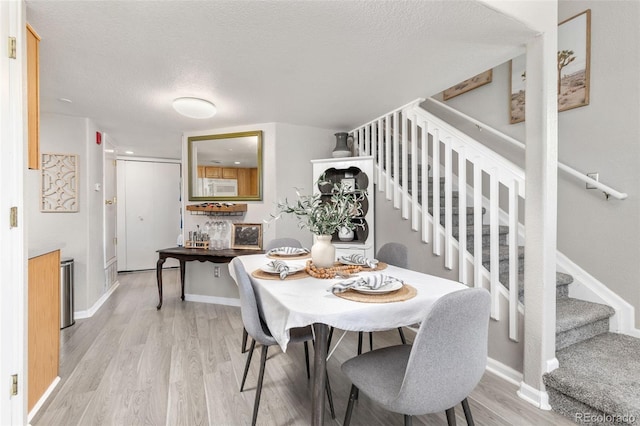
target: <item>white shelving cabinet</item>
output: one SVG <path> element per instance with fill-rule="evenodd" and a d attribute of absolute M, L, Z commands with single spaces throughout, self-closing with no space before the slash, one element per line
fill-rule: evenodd
<path fill-rule="evenodd" d="M 374 201 L 373 178 L 373 157 L 359 157 L 336 158 L 312 160 L 313 170 L 314 194 L 322 193 L 322 189 L 315 184 L 324 173 L 326 179 L 334 183 L 338 183 L 343 179 L 352 179 L 355 191 L 366 191 L 365 198 L 362 204 L 364 216 L 357 219 L 363 222 L 364 227 L 357 227 L 353 241 L 341 241 L 336 234 L 332 237 L 332 242 L 336 248 L 336 257 L 357 253 L 370 258 L 375 258 Z"/>

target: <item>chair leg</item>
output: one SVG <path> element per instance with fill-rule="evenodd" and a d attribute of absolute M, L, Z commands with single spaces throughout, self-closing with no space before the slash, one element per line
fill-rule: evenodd
<path fill-rule="evenodd" d="M 406 344 L 406 340 L 402 327 L 398 327 L 398 331 L 400 336 L 401 341 L 403 345 Z"/>
<path fill-rule="evenodd" d="M 329 348 L 331 347 L 331 343 L 334 330 L 334 327 L 330 327 L 328 339 L 328 342 L 327 347 Z"/>
<path fill-rule="evenodd" d="M 369 332 L 369 337 L 370 351 L 374 350 L 373 349 L 373 336 L 372 332 Z"/>
<path fill-rule="evenodd" d="M 410 415 L 404 415 L 404 425 L 407 426 L 412 426 L 412 416 Z"/>
<path fill-rule="evenodd" d="M 245 328 L 243 328 L 243 333 L 241 349 L 241 353 L 243 353 L 247 352 L 246 343 L 247 343 L 248 335 L 248 334 Z"/>
<path fill-rule="evenodd" d="M 305 356 L 306 366 L 307 378 L 310 379 L 310 370 L 309 357 L 308 342 L 306 341 L 305 340 L 304 345 Z"/>
<path fill-rule="evenodd" d="M 474 426 L 474 423 L 467 397 L 462 401 L 462 405 L 465 416 L 466 421 L 468 426 Z"/>
<path fill-rule="evenodd" d="M 454 407 L 451 408 L 446 410 L 446 416 L 448 424 L 448 426 L 456 426 L 455 409 Z"/>
<path fill-rule="evenodd" d="M 329 405 L 332 420 L 333 419 L 335 419 L 335 413 L 333 401 L 332 396 L 331 385 L 330 387 L 329 377 L 327 372 L 325 372 L 326 376 L 326 378 L 325 389 L 327 394 Z"/>
<path fill-rule="evenodd" d="M 358 334 L 358 348 L 357 353 L 358 355 L 362 354 L 362 347 L 363 333 L 361 330 Z"/>
<path fill-rule="evenodd" d="M 243 390 L 247 375 L 250 364 L 255 347 L 255 343 L 256 343 L 254 339 L 252 339 L 252 341 L 247 358 L 244 371 L 240 389 L 240 392 L 244 391 Z"/>
<path fill-rule="evenodd" d="M 267 356 L 268 346 L 262 346 L 261 357 L 261 361 L 258 380 L 258 383 L 256 391 L 256 395 L 254 405 L 252 421 L 252 426 L 255 426 L 259 407 L 261 393 L 263 382 L 265 368 Z"/>
<path fill-rule="evenodd" d="M 348 404 L 345 415 L 343 426 L 348 426 L 350 423 L 353 407 L 355 400 L 357 399 L 358 389 L 355 385 L 352 385 L 349 398 Z"/>

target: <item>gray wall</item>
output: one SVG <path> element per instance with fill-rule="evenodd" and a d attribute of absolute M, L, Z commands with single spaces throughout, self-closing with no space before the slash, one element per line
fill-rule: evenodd
<path fill-rule="evenodd" d="M 638 197 L 640 178 L 640 82 L 638 75 L 640 68 L 640 1 L 560 1 L 559 6 L 559 19 L 563 20 L 591 8 L 591 50 L 590 105 L 559 113 L 559 160 L 583 173 L 598 172 L 602 182 L 630 195 L 626 201 L 606 200 L 599 190 L 585 190 L 584 184 L 560 171 L 558 177 L 558 249 L 572 260 L 631 304 L 640 312 L 640 261 L 640 204 Z M 449 105 L 524 142 L 525 123 L 508 124 L 509 63 L 494 67 L 494 75 L 491 83 L 447 101 Z M 470 124 L 460 128 L 495 149 L 517 164 L 524 165 L 524 154 L 517 149 L 505 147 Z M 449 114 L 439 113 L 437 108 L 428 107 L 433 112 L 454 123 Z M 640 315 L 636 314 L 636 328 L 640 327 Z"/>
<path fill-rule="evenodd" d="M 302 243 L 310 247 L 313 238 L 308 230 L 299 230 L 295 219 L 286 217 L 264 224 L 276 211 L 277 201 L 286 197 L 295 198 L 295 187 L 301 188 L 302 193 L 311 193 L 312 175 L 311 159 L 329 157 L 335 144 L 332 130 L 278 123 L 264 123 L 186 134 L 183 143 L 183 194 L 188 194 L 186 137 L 207 134 L 215 134 L 255 130 L 263 130 L 263 201 L 248 201 L 248 212 L 242 217 L 235 217 L 233 221 L 248 223 L 263 223 L 263 243 L 277 237 L 292 237 L 300 239 Z M 228 273 L 228 265 L 220 265 L 221 276 L 217 278 L 213 276 L 213 265 L 209 263 L 189 262 L 187 269 L 185 287 L 185 293 L 198 296 L 198 300 L 217 301 L 209 298 L 238 298 L 237 287 Z M 197 223 L 201 225 L 207 220 L 205 216 L 193 216 L 186 212 L 184 219 L 184 231 L 194 230 Z M 188 196 L 185 195 L 186 204 L 195 204 L 188 201 Z"/>
<path fill-rule="evenodd" d="M 78 154 L 78 184 L 79 211 L 72 213 L 44 213 L 40 212 L 41 170 L 27 170 L 25 182 L 25 204 L 27 227 L 27 242 L 29 250 L 36 250 L 40 247 L 61 246 L 61 257 L 74 257 L 75 293 L 75 311 L 83 311 L 91 308 L 104 292 L 103 217 L 103 192 L 94 190 L 96 182 L 102 184 L 103 177 L 102 147 L 95 143 L 96 126 L 90 119 L 53 114 L 42 113 L 40 120 L 40 145 L 41 153 Z"/>

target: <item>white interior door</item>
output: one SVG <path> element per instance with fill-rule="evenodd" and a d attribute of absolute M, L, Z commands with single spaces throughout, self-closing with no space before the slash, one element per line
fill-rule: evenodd
<path fill-rule="evenodd" d="M 118 164 L 118 185 L 125 193 L 118 195 L 120 215 L 124 219 L 124 223 L 119 222 L 119 233 L 124 239 L 124 258 L 120 258 L 121 248 L 119 243 L 118 258 L 118 270 L 137 270 L 152 269 L 156 267 L 158 249 L 174 247 L 180 230 L 181 213 L 180 193 L 181 165 L 176 163 L 120 160 Z M 176 266 L 177 262 L 166 261 L 165 267 Z M 123 185 L 120 184 L 120 178 L 124 179 Z"/>
<path fill-rule="evenodd" d="M 104 195 L 105 199 L 104 210 L 104 266 L 107 267 L 116 261 L 117 227 L 117 210 L 116 206 L 117 200 L 117 176 L 116 172 L 117 166 L 115 148 L 109 141 L 105 135 L 104 148 L 104 163 L 103 167 L 104 173 Z"/>

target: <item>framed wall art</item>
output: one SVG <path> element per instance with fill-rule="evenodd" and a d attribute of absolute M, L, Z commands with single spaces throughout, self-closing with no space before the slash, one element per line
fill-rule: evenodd
<path fill-rule="evenodd" d="M 78 156 L 74 154 L 65 154 L 43 153 L 41 165 L 41 197 L 40 210 L 43 212 L 77 212 L 79 208 L 78 197 L 78 174 L 77 170 L 78 164 Z"/>
<path fill-rule="evenodd" d="M 559 23 L 558 35 L 558 112 L 587 105 L 589 104 L 590 66 L 590 54 L 591 34 L 590 30 L 591 14 L 590 9 Z"/>
<path fill-rule="evenodd" d="M 250 223 L 232 223 L 231 248 L 234 249 L 247 249 L 262 250 L 262 224 Z"/>
<path fill-rule="evenodd" d="M 558 29 L 557 76 L 558 110 L 560 112 L 590 104 L 589 103 L 590 79 L 591 11 L 588 9 L 560 23 Z M 511 61 L 510 110 L 510 124 L 525 121 L 525 95 L 526 65 L 525 54 Z"/>
<path fill-rule="evenodd" d="M 443 91 L 443 99 L 447 100 L 459 95 L 467 92 L 484 85 L 490 83 L 492 80 L 492 68 L 471 78 L 463 81 Z"/>

